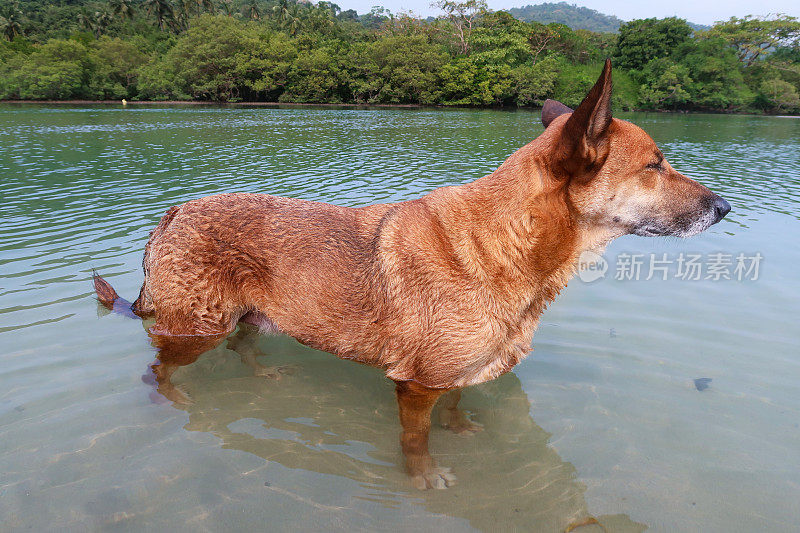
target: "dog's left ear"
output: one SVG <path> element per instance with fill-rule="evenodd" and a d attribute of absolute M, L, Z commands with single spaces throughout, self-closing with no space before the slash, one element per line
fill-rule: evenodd
<path fill-rule="evenodd" d="M 583 168 L 590 168 L 603 161 L 608 154 L 608 144 L 606 135 L 612 122 L 611 104 L 612 88 L 611 61 L 607 59 L 600 77 L 576 110 L 572 114 L 565 124 L 562 135 L 565 145 L 571 149 L 568 158 L 574 162 L 581 161 Z"/>
<path fill-rule="evenodd" d="M 558 101 L 550 99 L 546 99 L 542 107 L 541 118 L 542 123 L 546 129 L 554 119 L 561 115 L 574 112 L 572 109 Z"/>

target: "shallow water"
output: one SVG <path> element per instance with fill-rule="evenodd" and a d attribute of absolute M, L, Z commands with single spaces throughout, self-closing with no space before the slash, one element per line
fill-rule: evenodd
<path fill-rule="evenodd" d="M 460 484 L 445 491 L 416 492 L 402 472 L 393 385 L 376 370 L 311 350 L 286 337 L 258 337 L 262 365 L 292 365 L 293 372 L 277 380 L 260 377 L 224 344 L 176 371 L 173 381 L 189 401 L 174 403 L 156 392 L 149 366 L 154 356 L 141 322 L 99 311 L 88 280 L 94 267 L 124 296 L 134 298 L 141 283 L 141 253 L 149 232 L 167 207 L 203 195 L 230 191 L 265 192 L 349 205 L 413 198 L 435 187 L 468 181 L 490 172 L 514 150 L 541 133 L 537 114 L 523 111 L 303 109 L 188 107 L 59 107 L 0 105 L 0 530 L 318 530 L 391 530 L 404 529 L 559 531 L 594 516 L 608 531 L 794 531 L 800 519 L 800 348 L 796 201 L 800 192 L 800 122 L 797 118 L 625 114 L 651 134 L 674 166 L 727 198 L 734 208 L 724 221 L 690 240 L 625 237 L 608 247 L 606 277 L 587 283 L 576 278 L 544 315 L 531 355 L 509 375 L 465 391 L 463 404 L 485 431 L 461 438 L 435 426 L 430 439 L 435 458 L 455 471 Z M 677 275 L 679 257 L 698 253 L 706 279 L 716 253 L 730 254 L 729 279 L 686 280 Z M 759 271 L 736 279 L 735 256 L 760 256 Z M 633 254 L 643 263 L 640 280 L 622 279 Z M 649 280 L 650 254 L 666 254 L 666 281 L 657 267 Z M 577 531 L 600 531 L 598 524 Z"/>

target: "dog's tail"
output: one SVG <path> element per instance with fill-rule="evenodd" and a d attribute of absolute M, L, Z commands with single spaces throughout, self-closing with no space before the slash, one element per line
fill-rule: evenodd
<path fill-rule="evenodd" d="M 121 314 L 127 317 L 136 319 L 140 318 L 133 310 L 133 305 L 128 301 L 120 297 L 111 285 L 95 271 L 93 271 L 93 284 L 99 303 L 111 311 L 117 313 Z"/>

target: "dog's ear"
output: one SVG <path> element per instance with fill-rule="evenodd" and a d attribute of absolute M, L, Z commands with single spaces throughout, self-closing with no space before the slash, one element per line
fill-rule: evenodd
<path fill-rule="evenodd" d="M 585 167 L 591 167 L 605 158 L 608 151 L 608 144 L 606 140 L 606 134 L 612 121 L 611 105 L 612 87 L 611 61 L 607 58 L 602 72 L 598 80 L 578 107 L 572 114 L 564 126 L 562 135 L 566 146 L 571 148 L 569 157 L 574 160 L 579 159 Z"/>
<path fill-rule="evenodd" d="M 547 99 L 544 103 L 541 114 L 541 121 L 546 129 L 554 119 L 561 115 L 574 112 L 572 111 L 574 110 L 555 100 Z"/>

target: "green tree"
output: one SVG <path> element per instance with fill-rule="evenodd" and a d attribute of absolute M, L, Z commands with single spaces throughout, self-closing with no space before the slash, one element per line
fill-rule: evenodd
<path fill-rule="evenodd" d="M 762 102 L 762 106 L 772 111 L 780 112 L 789 111 L 800 111 L 800 95 L 794 85 L 779 78 L 772 78 L 774 79 L 764 80 L 759 88 L 759 96 Z"/>
<path fill-rule="evenodd" d="M 473 106 L 500 105 L 513 102 L 513 95 L 514 81 L 511 70 L 507 66 L 481 65 L 472 57 L 463 56 L 455 58 L 441 69 L 439 76 L 440 80 L 438 84 L 441 88 L 441 102 L 447 105 L 460 105 Z"/>
<path fill-rule="evenodd" d="M 360 22 L 367 28 L 375 30 L 381 28 L 387 20 L 391 20 L 392 16 L 391 12 L 382 6 L 373 6 L 370 12 L 359 17 Z"/>
<path fill-rule="evenodd" d="M 312 6 L 305 10 L 305 19 L 308 31 L 312 33 L 330 34 L 336 25 L 335 13 L 326 2 L 321 2 L 316 6 Z"/>
<path fill-rule="evenodd" d="M 353 79 L 351 83 L 354 99 L 359 102 L 372 103 L 417 103 L 430 104 L 436 101 L 436 81 L 440 70 L 447 61 L 447 56 L 440 47 L 431 43 L 423 36 L 392 36 L 381 40 L 356 46 L 350 55 L 349 61 L 353 68 Z"/>
<path fill-rule="evenodd" d="M 692 107 L 709 109 L 728 110 L 739 108 L 754 97 L 751 91 L 747 88 L 736 55 L 732 49 L 726 46 L 723 40 L 718 38 L 687 42 L 675 53 L 675 59 L 687 67 L 692 81 L 689 87 Z"/>
<path fill-rule="evenodd" d="M 529 62 L 531 58 L 530 48 L 528 44 L 529 25 L 512 17 L 508 13 L 501 11 L 488 14 L 480 19 L 479 25 L 474 28 L 470 38 L 471 55 L 479 64 L 517 66 Z"/>
<path fill-rule="evenodd" d="M 0 0 L 0 92 L 13 99 L 24 93 L 32 98 L 171 98 L 222 101 L 245 100 L 406 103 L 474 105 L 536 105 L 551 96 L 575 107 L 591 86 L 605 57 L 616 56 L 614 109 L 698 109 L 723 111 L 758 110 L 795 113 L 794 94 L 800 93 L 800 46 L 796 19 L 786 16 L 732 19 L 695 35 L 685 22 L 676 18 L 632 21 L 623 25 L 619 35 L 571 29 L 581 17 L 598 15 L 562 4 L 549 4 L 540 11 L 548 15 L 547 24 L 517 20 L 506 11 L 489 12 L 483 0 L 439 0 L 445 16 L 423 19 L 406 12 L 395 15 L 380 6 L 361 16 L 325 0 L 314 3 L 298 0 L 69 0 L 54 3 L 38 0 Z M 42 45 L 55 42 L 61 50 L 67 38 L 87 52 L 81 61 L 65 57 Z M 230 17 L 199 16 L 217 11 L 217 6 Z M 16 6 L 18 1 L 25 7 L 25 17 Z"/>
<path fill-rule="evenodd" d="M 798 47 L 800 43 L 800 21 L 795 17 L 784 15 L 778 15 L 772 18 L 748 16 L 741 18 L 733 17 L 727 21 L 717 23 L 709 30 L 700 35 L 706 38 L 719 38 L 737 49 L 738 60 L 747 66 L 751 66 L 758 60 L 772 51 L 780 47 Z"/>
<path fill-rule="evenodd" d="M 644 81 L 640 90 L 640 102 L 644 107 L 652 109 L 663 109 L 667 108 L 674 109 L 684 105 L 692 99 L 689 91 L 692 81 L 687 67 L 676 63 L 668 58 L 658 58 L 650 61 L 643 70 L 642 75 Z"/>
<path fill-rule="evenodd" d="M 140 67 L 146 64 L 149 58 L 130 42 L 107 36 L 103 36 L 91 44 L 94 67 L 92 73 L 92 92 L 105 99 L 132 98 L 138 95 L 136 87 Z"/>
<path fill-rule="evenodd" d="M 468 54 L 470 50 L 470 40 L 473 28 L 479 18 L 489 9 L 485 0 L 436 0 L 430 5 L 443 11 L 451 26 L 451 32 L 457 40 L 461 53 Z"/>
<path fill-rule="evenodd" d="M 148 65 L 142 69 L 138 87 L 145 96 L 160 98 L 196 99 L 218 101 L 264 98 L 274 100 L 281 94 L 293 62 L 297 55 L 297 49 L 284 33 L 265 33 L 256 26 L 249 24 L 245 25 L 230 17 L 218 15 L 203 15 L 194 20 L 193 25 L 176 40 L 175 46 L 170 49 L 161 60 Z"/>
<path fill-rule="evenodd" d="M 578 106 L 594 83 L 603 66 L 603 62 L 582 64 L 569 62 L 559 57 L 558 71 L 551 98 L 558 100 L 569 106 L 574 108 Z M 637 107 L 639 90 L 639 85 L 623 70 L 615 70 L 614 75 L 614 90 L 612 100 L 612 105 L 615 110 L 633 109 Z"/>
<path fill-rule="evenodd" d="M 685 20 L 673 17 L 662 19 L 650 18 L 631 21 L 620 26 L 619 34 L 614 51 L 614 55 L 616 66 L 626 69 L 641 70 L 650 60 L 658 58 L 669 57 L 675 49 L 690 39 L 692 30 Z"/>
<path fill-rule="evenodd" d="M 304 27 L 303 14 L 303 10 L 296 4 L 292 4 L 289 9 L 289 16 L 284 28 L 291 36 L 295 36 Z"/>
<path fill-rule="evenodd" d="M 47 43 L 38 47 L 31 54 L 17 54 L 0 69 L 0 77 L 4 81 L 0 85 L 0 98 L 21 99 L 50 99 L 93 98 L 97 96 L 90 89 L 92 63 L 88 49 L 78 41 L 52 39 Z"/>
<path fill-rule="evenodd" d="M 617 35 L 614 33 L 597 33 L 589 30 L 579 29 L 574 32 L 580 43 L 580 52 L 577 60 L 583 63 L 600 62 L 613 55 L 613 51 L 617 41 Z"/>
<path fill-rule="evenodd" d="M 552 95 L 558 75 L 559 65 L 555 58 L 550 57 L 542 60 L 531 66 L 524 65 L 515 69 L 512 74 L 516 104 L 520 106 L 542 105 L 544 100 Z"/>
<path fill-rule="evenodd" d="M 350 91 L 346 73 L 347 69 L 340 55 L 334 50 L 327 48 L 322 48 L 299 54 L 288 73 L 284 93 L 280 96 L 279 101 L 293 102 L 338 103 L 348 99 Z"/>
<path fill-rule="evenodd" d="M 558 73 L 554 86 L 553 97 L 568 106 L 574 108 L 578 106 L 589 90 L 597 79 L 596 70 L 593 66 L 573 65 L 560 60 L 559 64 Z M 614 73 L 616 78 L 619 71 Z"/>

